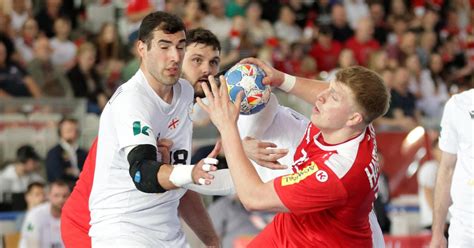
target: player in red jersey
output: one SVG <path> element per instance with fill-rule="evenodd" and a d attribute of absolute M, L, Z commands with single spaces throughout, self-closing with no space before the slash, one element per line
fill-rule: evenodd
<path fill-rule="evenodd" d="M 267 74 L 264 82 L 280 88 L 314 104 L 311 121 L 302 140 L 295 153 L 293 166 L 294 174 L 279 177 L 267 183 L 263 183 L 245 155 L 236 125 L 239 111 L 240 102 L 230 103 L 224 78 L 220 78 L 223 85 L 219 90 L 214 80 L 210 77 L 212 92 L 207 86 L 202 85 L 209 103 L 205 104 L 198 98 L 198 102 L 204 110 L 210 114 L 211 119 L 222 135 L 223 148 L 226 152 L 226 157 L 239 198 L 248 210 L 270 210 L 282 212 L 250 243 L 249 247 L 373 247 L 368 217 L 377 191 L 378 174 L 378 163 L 375 134 L 370 122 L 387 112 L 389 102 L 389 94 L 382 80 L 376 73 L 362 67 L 351 67 L 338 72 L 335 79 L 328 84 L 324 82 L 294 77 L 283 73 L 256 59 L 244 59 L 241 63 L 253 63 L 264 69 Z"/>

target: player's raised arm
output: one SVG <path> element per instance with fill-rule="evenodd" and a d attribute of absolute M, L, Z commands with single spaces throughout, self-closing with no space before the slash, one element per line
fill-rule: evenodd
<path fill-rule="evenodd" d="M 209 104 L 204 104 L 199 97 L 196 102 L 209 114 L 211 119 L 221 134 L 223 148 L 224 148 L 234 184 L 241 201 L 246 208 L 250 210 L 261 210 L 288 211 L 281 201 L 277 194 L 273 185 L 273 180 L 264 184 L 253 166 L 245 154 L 237 127 L 236 122 L 239 115 L 239 109 L 242 91 L 234 104 L 230 102 L 225 80 L 221 75 L 221 88 L 218 87 L 213 77 L 208 77 L 213 92 L 203 83 L 203 89 Z"/>
<path fill-rule="evenodd" d="M 328 84 L 324 81 L 297 77 L 287 74 L 276 69 L 259 59 L 255 58 L 246 58 L 242 60 L 241 59 L 240 63 L 247 63 L 254 64 L 258 66 L 264 70 L 267 75 L 263 80 L 263 83 L 269 85 L 279 88 L 284 91 L 294 95 L 311 104 L 315 102 L 319 93 L 327 88 Z"/>

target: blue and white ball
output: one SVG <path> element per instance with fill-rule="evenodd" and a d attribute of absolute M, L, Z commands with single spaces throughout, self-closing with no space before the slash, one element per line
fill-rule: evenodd
<path fill-rule="evenodd" d="M 246 115 L 254 114 L 260 111 L 264 108 L 270 97 L 271 89 L 269 86 L 263 84 L 263 79 L 266 74 L 261 68 L 253 64 L 237 64 L 226 72 L 225 77 L 228 87 L 228 91 L 231 101 L 234 102 L 237 98 L 238 92 L 243 91 L 244 95 L 241 104 L 240 113 Z"/>

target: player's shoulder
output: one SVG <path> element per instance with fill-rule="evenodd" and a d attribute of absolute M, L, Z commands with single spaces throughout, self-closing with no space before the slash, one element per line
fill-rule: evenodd
<path fill-rule="evenodd" d="M 452 109 L 452 110 L 456 109 L 463 110 L 469 110 L 469 111 L 473 110 L 474 89 L 470 89 L 460 93 L 453 95 L 447 102 L 445 107 L 448 109 Z"/>

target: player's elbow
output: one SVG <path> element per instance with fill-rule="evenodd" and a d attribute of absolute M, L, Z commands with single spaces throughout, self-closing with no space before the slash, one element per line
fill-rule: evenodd
<path fill-rule="evenodd" d="M 243 197 L 241 198 L 241 202 L 244 207 L 247 211 L 260 211 L 267 210 L 267 208 L 265 205 L 265 201 L 261 198 L 257 196 L 252 194 L 253 195 L 248 195 L 247 197 Z"/>
<path fill-rule="evenodd" d="M 129 169 L 129 173 L 134 184 L 137 189 L 145 193 L 162 193 L 166 192 L 166 189 L 160 185 L 159 181 L 157 176 L 160 168 L 163 164 L 156 161 L 156 147 L 149 145 L 139 145 L 132 149 L 128 155 L 127 159 L 130 165 Z"/>

